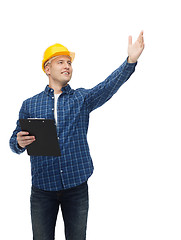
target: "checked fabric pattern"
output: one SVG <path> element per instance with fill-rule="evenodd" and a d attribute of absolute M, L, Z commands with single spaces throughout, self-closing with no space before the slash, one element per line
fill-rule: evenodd
<path fill-rule="evenodd" d="M 101 83 L 91 89 L 87 89 L 81 88 L 74 90 L 68 85 L 62 89 L 62 93 L 59 97 L 57 103 L 57 133 L 62 156 L 57 157 L 51 156 L 30 156 L 32 180 L 32 185 L 40 189 L 50 191 L 57 191 L 70 188 L 77 186 L 86 181 L 92 174 L 94 168 L 87 140 L 87 134 L 89 122 L 89 114 L 94 110 L 101 106 L 111 98 L 115 94 L 122 84 L 126 82 L 134 71 L 137 63 L 130 64 L 126 61 Z M 46 86 L 45 90 L 38 94 L 24 101 L 19 113 L 19 119 L 34 118 L 39 118 L 54 119 L 54 90 Z M 13 152 L 20 154 L 26 150 L 21 148 L 20 148 L 17 142 L 17 134 L 21 129 L 18 119 L 17 125 L 10 139 L 10 146 Z"/>

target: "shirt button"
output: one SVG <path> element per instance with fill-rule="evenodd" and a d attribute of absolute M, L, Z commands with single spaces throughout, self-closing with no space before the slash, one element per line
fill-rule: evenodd
<path fill-rule="evenodd" d="M 51 98 L 54 99 L 54 97 Z"/>
<path fill-rule="evenodd" d="M 57 137 L 58 139 L 59 141 L 59 137 Z"/>
<path fill-rule="evenodd" d="M 59 172 L 63 173 L 63 170 L 62 170 Z"/>
<path fill-rule="evenodd" d="M 54 109 L 55 108 L 52 108 L 52 112 Z"/>

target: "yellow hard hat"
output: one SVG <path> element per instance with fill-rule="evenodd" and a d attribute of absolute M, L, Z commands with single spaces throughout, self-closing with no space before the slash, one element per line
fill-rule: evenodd
<path fill-rule="evenodd" d="M 45 73 L 45 71 L 44 66 L 47 61 L 53 57 L 61 55 L 66 55 L 71 57 L 71 62 L 73 61 L 75 57 L 75 53 L 73 52 L 68 51 L 68 49 L 64 46 L 60 44 L 57 43 L 47 48 L 44 53 L 42 63 L 42 68 Z"/>

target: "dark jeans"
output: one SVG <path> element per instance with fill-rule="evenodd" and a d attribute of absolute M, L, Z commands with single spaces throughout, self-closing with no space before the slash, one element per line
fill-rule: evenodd
<path fill-rule="evenodd" d="M 87 219 L 88 213 L 88 207 L 89 203 L 88 198 L 88 186 L 86 182 L 78 186 L 70 189 L 54 192 L 48 191 L 44 191 L 36 188 L 32 185 L 31 198 L 31 216 L 32 220 L 33 240 L 54 240 L 56 220 L 59 209 L 60 205 L 64 222 L 65 230 L 65 234 L 66 240 L 85 240 L 86 238 Z"/>

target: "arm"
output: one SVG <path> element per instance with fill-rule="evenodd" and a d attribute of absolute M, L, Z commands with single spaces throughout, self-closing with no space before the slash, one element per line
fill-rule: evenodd
<path fill-rule="evenodd" d="M 12 135 L 10 139 L 10 147 L 12 151 L 19 154 L 25 151 L 26 148 L 25 147 L 30 144 L 35 140 L 34 136 L 26 136 L 30 133 L 21 131 L 21 127 L 20 126 L 19 121 L 18 119 L 16 129 L 14 130 Z M 20 110 L 19 115 L 19 119 L 24 119 L 28 118 L 28 114 L 26 112 L 25 104 L 24 102 Z"/>
<path fill-rule="evenodd" d="M 102 82 L 98 84 L 98 85 L 87 91 L 87 96 L 86 100 L 89 112 L 90 112 L 101 106 L 111 98 L 118 90 L 121 86 L 123 84 L 128 80 L 131 75 L 135 70 L 135 67 L 137 63 L 133 63 L 131 64 L 127 62 L 127 58 L 126 61 L 117 69 Z"/>
<path fill-rule="evenodd" d="M 143 30 L 134 44 L 132 44 L 132 38 L 133 37 L 129 36 L 128 47 L 128 57 L 126 61 L 117 69 L 104 81 L 88 91 L 87 101 L 89 112 L 101 106 L 102 105 L 107 101 L 115 94 L 122 84 L 126 82 L 135 70 L 135 67 L 137 63 L 137 61 L 142 52 L 144 48 Z"/>

